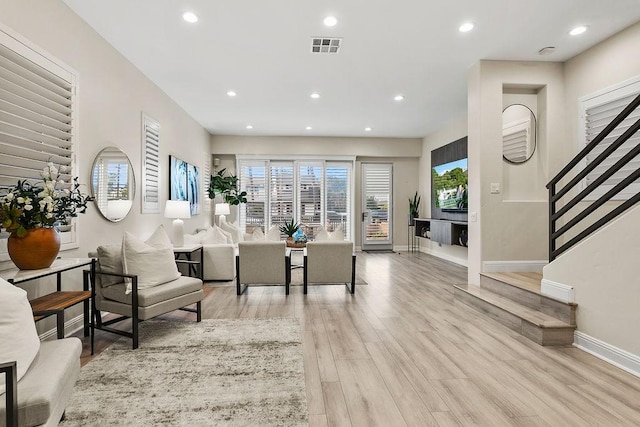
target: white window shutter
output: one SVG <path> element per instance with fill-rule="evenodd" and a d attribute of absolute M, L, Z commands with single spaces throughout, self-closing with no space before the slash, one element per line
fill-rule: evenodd
<path fill-rule="evenodd" d="M 143 142 L 142 147 L 143 151 L 142 156 L 142 207 L 141 211 L 143 214 L 150 213 L 160 213 L 161 210 L 159 197 L 160 193 L 160 123 L 143 113 L 142 118 L 142 138 Z"/>
<path fill-rule="evenodd" d="M 583 142 L 583 147 L 590 143 L 640 92 L 640 78 L 638 81 L 607 90 L 595 96 L 588 97 L 581 102 L 581 123 Z M 636 133 L 591 172 L 587 176 L 583 182 L 583 188 L 590 184 L 632 149 L 640 143 L 640 134 Z M 585 166 L 593 161 L 635 122 L 640 118 L 640 109 L 636 109 L 619 125 L 593 150 L 585 157 Z M 584 200 L 595 200 L 628 176 L 632 172 L 640 168 L 640 158 L 638 155 L 607 180 L 597 189 L 588 195 Z M 636 181 L 611 199 L 616 200 L 624 200 L 640 191 L 640 181 Z"/>
<path fill-rule="evenodd" d="M 295 218 L 294 203 L 294 167 L 293 162 L 280 162 L 272 161 L 270 164 L 269 193 L 269 226 L 274 225 L 280 225 Z"/>
<path fill-rule="evenodd" d="M 352 240 L 351 232 L 352 218 L 352 163 L 340 162 L 327 162 L 325 172 L 325 186 L 326 202 L 325 217 L 324 221 L 325 227 L 335 229 L 341 224 L 347 240 Z"/>
<path fill-rule="evenodd" d="M 252 232 L 254 228 L 262 227 L 266 233 L 267 215 L 267 181 L 266 176 L 267 166 L 267 162 L 263 160 L 251 161 L 244 161 L 242 160 L 238 162 L 238 173 L 240 191 L 247 191 L 247 203 L 240 205 L 240 227 L 248 232 Z"/>
<path fill-rule="evenodd" d="M 7 189 L 16 185 L 18 180 L 28 180 L 41 181 L 40 172 L 49 161 L 59 166 L 60 178 L 66 185 L 71 186 L 75 171 L 75 131 L 77 127 L 76 118 L 76 72 L 45 52 L 35 47 L 31 43 L 21 40 L 21 36 L 0 30 L 0 194 L 6 193 Z M 74 220 L 70 230 L 60 233 L 62 250 L 78 247 L 78 235 L 77 224 Z M 8 259 L 5 239 L 0 246 L 0 260 Z M 82 191 L 89 192 L 88 188 Z"/>

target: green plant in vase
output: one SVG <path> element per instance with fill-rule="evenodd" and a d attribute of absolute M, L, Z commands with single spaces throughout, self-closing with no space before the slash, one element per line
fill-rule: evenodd
<path fill-rule="evenodd" d="M 419 217 L 419 209 L 421 198 L 421 196 L 419 196 L 417 190 L 412 198 L 409 198 L 409 224 L 412 225 L 414 224 L 414 219 Z"/>
<path fill-rule="evenodd" d="M 293 240 L 293 235 L 297 232 L 300 227 L 299 223 L 295 222 L 293 218 L 292 217 L 290 221 L 285 221 L 285 223 L 279 227 L 280 231 L 288 236 L 287 240 Z"/>
<path fill-rule="evenodd" d="M 224 202 L 233 205 L 237 205 L 247 202 L 247 192 L 245 191 L 240 192 L 238 189 L 238 177 L 234 175 L 225 175 L 226 169 L 221 169 L 217 174 L 211 175 L 209 184 L 208 195 L 210 199 L 214 199 L 217 194 L 222 195 Z"/>

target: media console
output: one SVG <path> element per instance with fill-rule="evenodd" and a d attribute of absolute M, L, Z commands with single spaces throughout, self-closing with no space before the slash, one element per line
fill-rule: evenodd
<path fill-rule="evenodd" d="M 429 239 L 436 242 L 449 245 L 454 245 L 467 246 L 468 234 L 468 221 L 442 219 L 420 218 L 415 218 L 415 236 Z"/>

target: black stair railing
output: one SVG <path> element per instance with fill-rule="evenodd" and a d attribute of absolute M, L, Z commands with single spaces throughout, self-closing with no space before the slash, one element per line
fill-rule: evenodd
<path fill-rule="evenodd" d="M 568 212 L 584 199 L 590 193 L 599 187 L 640 153 L 640 142 L 576 195 L 565 203 L 558 209 L 560 199 L 576 187 L 591 172 L 614 154 L 620 147 L 640 130 L 640 118 L 633 124 L 589 164 L 577 172 L 567 184 L 560 186 L 559 182 L 580 165 L 582 160 L 591 152 L 634 111 L 640 106 L 640 95 L 639 95 L 617 116 L 546 185 L 549 192 L 549 261 L 553 261 L 557 256 L 581 241 L 640 201 L 640 193 L 635 194 L 609 212 L 594 220 L 590 225 L 570 239 L 557 247 L 558 240 L 571 229 L 583 221 L 599 208 L 632 183 L 640 178 L 640 168 L 634 171 L 596 200 L 592 201 L 578 214 L 567 220 Z M 558 230 L 557 224 L 561 221 L 566 221 Z"/>

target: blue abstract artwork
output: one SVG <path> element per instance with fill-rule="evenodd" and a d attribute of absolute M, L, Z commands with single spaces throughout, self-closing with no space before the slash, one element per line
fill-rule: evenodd
<path fill-rule="evenodd" d="M 195 165 L 189 164 L 187 166 L 187 199 L 190 203 L 191 215 L 199 214 L 200 212 L 199 182 L 199 173 L 198 169 Z"/>
<path fill-rule="evenodd" d="M 187 185 L 187 163 L 173 156 L 169 156 L 170 162 L 170 200 L 188 200 Z"/>

